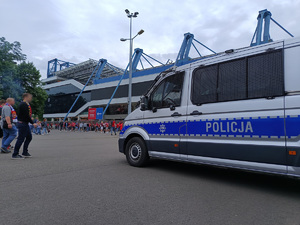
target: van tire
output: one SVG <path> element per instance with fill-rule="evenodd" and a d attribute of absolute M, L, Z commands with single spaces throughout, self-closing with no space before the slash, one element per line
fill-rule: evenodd
<path fill-rule="evenodd" d="M 148 151 L 145 143 L 143 139 L 139 137 L 133 137 L 127 142 L 126 147 L 126 157 L 127 161 L 131 166 L 138 167 L 142 167 L 146 165 L 148 163 L 149 159 Z"/>

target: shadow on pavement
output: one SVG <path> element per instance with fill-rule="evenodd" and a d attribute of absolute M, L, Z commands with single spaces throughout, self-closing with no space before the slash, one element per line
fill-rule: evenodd
<path fill-rule="evenodd" d="M 230 185 L 234 185 L 239 186 L 245 188 L 249 188 L 259 190 L 259 191 L 283 195 L 294 198 L 300 198 L 300 179 L 291 178 L 282 176 L 265 174 L 250 172 L 234 169 L 230 169 L 211 166 L 191 164 L 169 161 L 154 159 L 152 159 L 149 164 L 146 168 L 153 170 L 159 170 L 174 174 L 174 173 L 182 175 L 191 177 L 195 179 L 204 179 L 219 183 L 226 183 Z"/>

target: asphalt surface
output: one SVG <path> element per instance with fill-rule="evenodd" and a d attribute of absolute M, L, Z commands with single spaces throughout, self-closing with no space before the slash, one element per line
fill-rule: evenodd
<path fill-rule="evenodd" d="M 118 152 L 117 143 L 118 137 L 91 132 L 87 133 L 54 132 L 49 135 L 43 136 L 35 136 L 29 150 L 33 158 L 22 160 L 11 160 L 9 155 L 0 154 L 0 224 L 9 225 L 78 224 L 120 224 L 124 225 L 147 224 L 198 224 L 228 225 L 269 224 L 300 225 L 300 180 L 290 179 L 282 177 L 250 173 L 240 171 L 157 160 L 152 160 L 149 166 L 144 168 L 135 168 L 128 165 L 124 156 Z"/>

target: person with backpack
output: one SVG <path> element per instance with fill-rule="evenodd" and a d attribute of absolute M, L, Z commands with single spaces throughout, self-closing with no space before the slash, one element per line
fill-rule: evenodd
<path fill-rule="evenodd" d="M 2 142 L 1 153 L 9 153 L 11 152 L 8 148 L 17 135 L 17 129 L 15 125 L 15 123 L 17 120 L 17 114 L 13 107 L 14 103 L 15 105 L 15 101 L 13 98 L 9 98 L 6 100 L 6 104 L 2 107 L 1 120 L 1 127 L 3 131 L 3 137 Z"/>

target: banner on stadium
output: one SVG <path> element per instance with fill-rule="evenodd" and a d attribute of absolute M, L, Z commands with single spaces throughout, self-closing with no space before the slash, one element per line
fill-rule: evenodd
<path fill-rule="evenodd" d="M 102 120 L 103 118 L 103 108 L 97 108 L 96 111 L 96 119 L 98 120 Z"/>
<path fill-rule="evenodd" d="M 89 108 L 88 111 L 88 119 L 91 120 L 95 120 L 96 118 L 96 110 L 98 109 L 94 108 Z"/>

